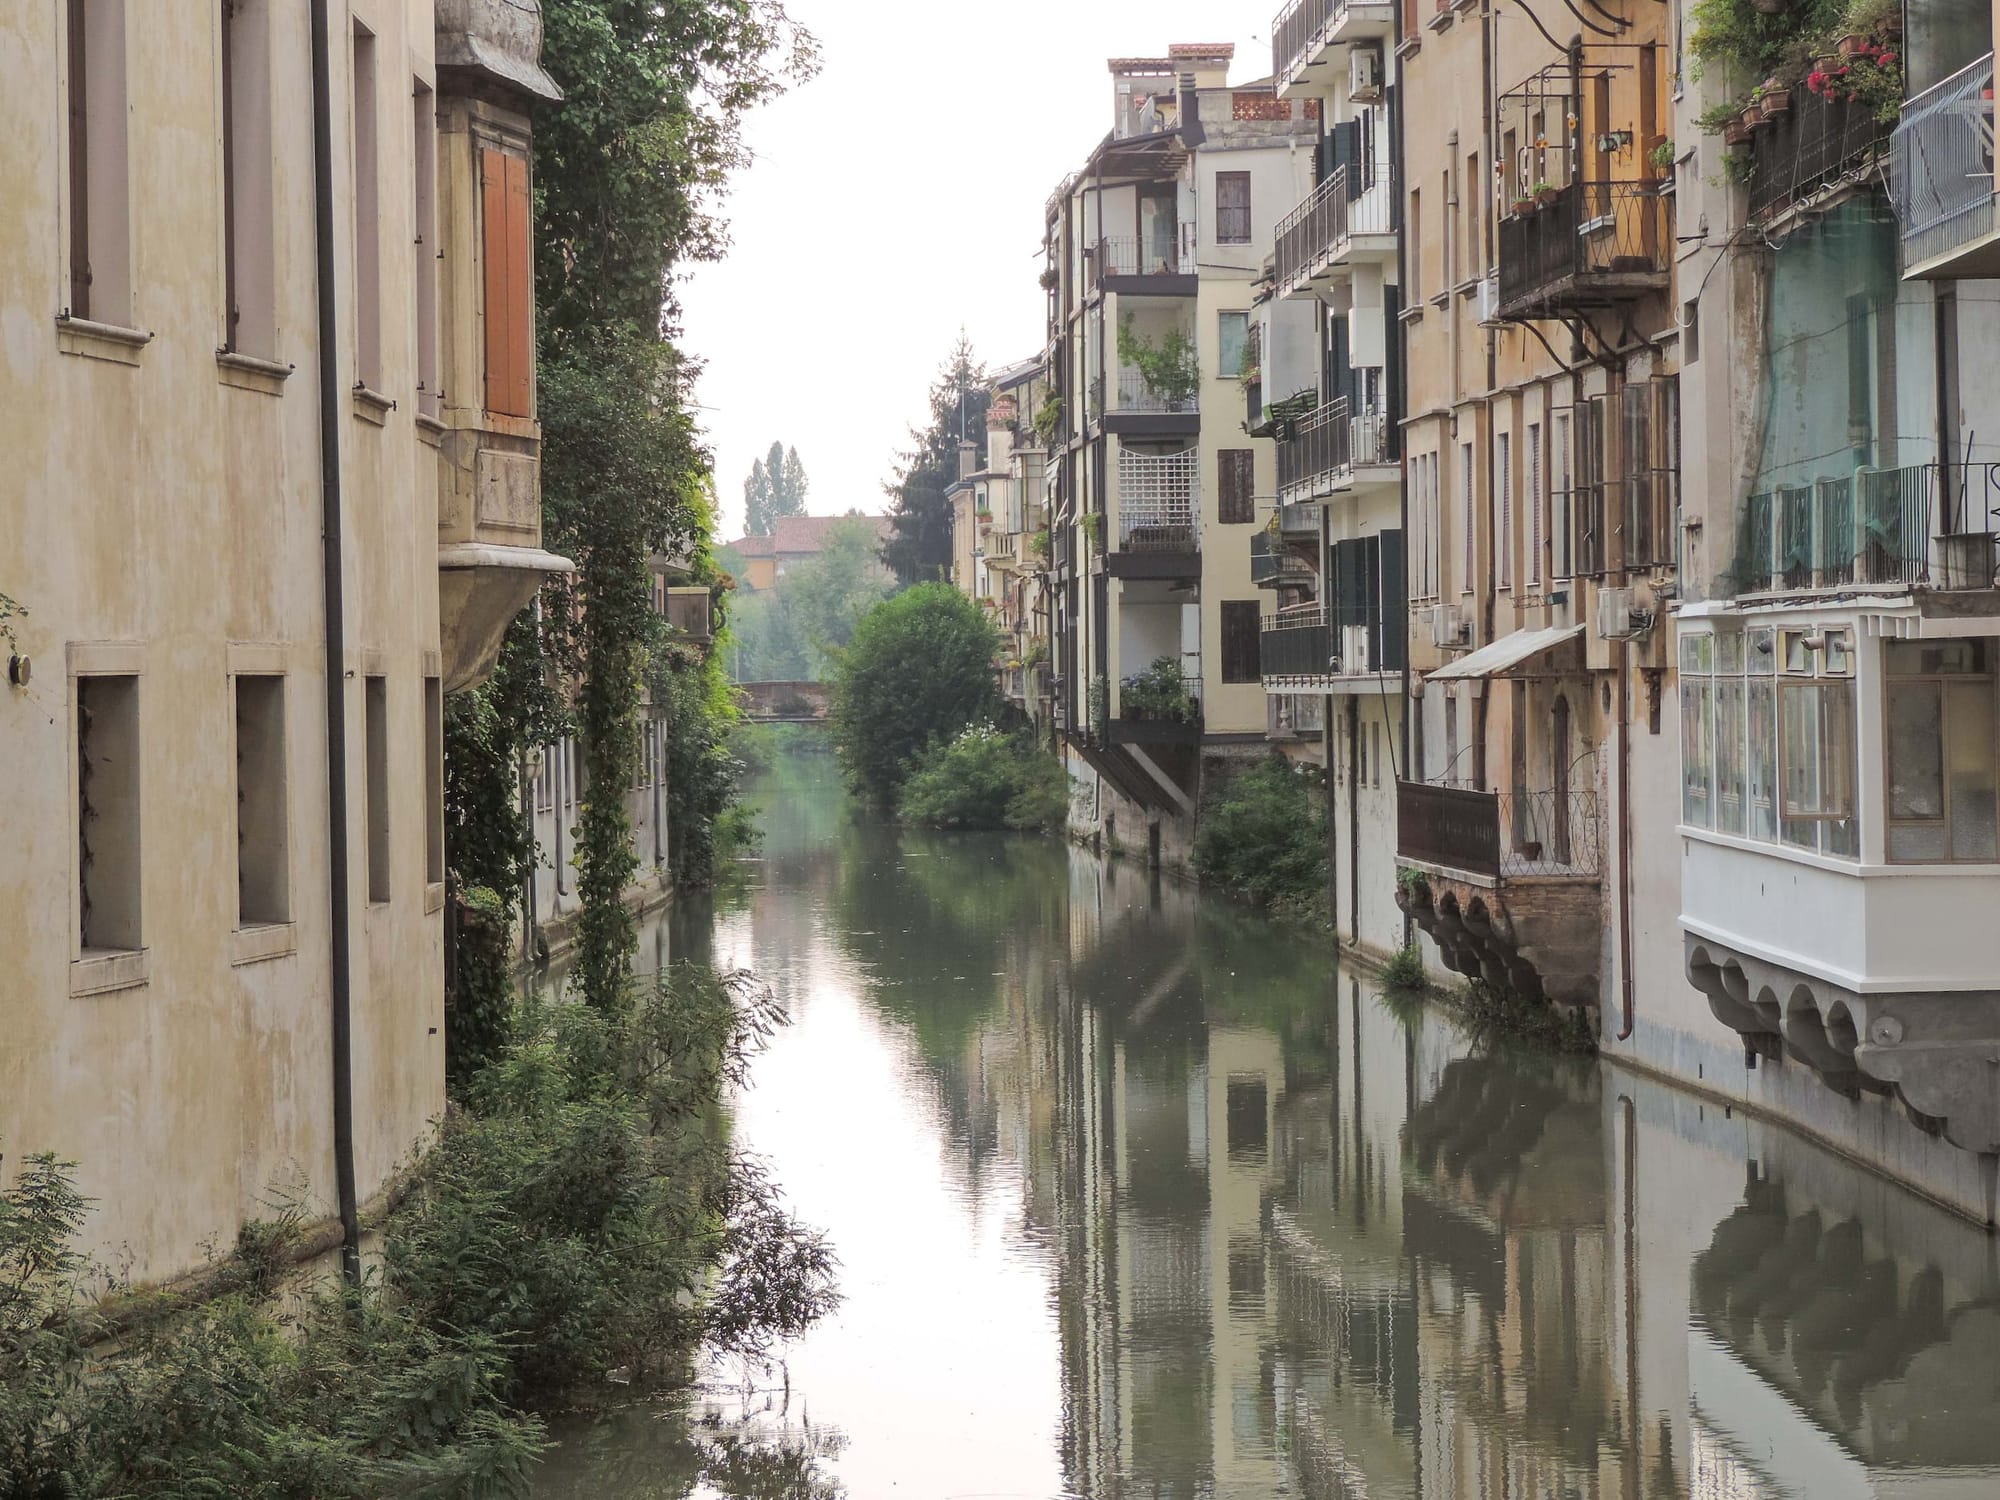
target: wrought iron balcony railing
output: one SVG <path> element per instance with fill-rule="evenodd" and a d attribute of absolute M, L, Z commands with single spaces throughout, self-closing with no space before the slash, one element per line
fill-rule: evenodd
<path fill-rule="evenodd" d="M 1385 180 L 1367 182 L 1344 166 L 1336 169 L 1310 195 L 1281 220 L 1276 232 L 1274 265 L 1279 293 L 1288 293 L 1320 274 L 1344 254 L 1356 234 L 1386 235 L 1393 232 L 1393 209 Z"/>
<path fill-rule="evenodd" d="M 1544 876 L 1557 877 L 1595 876 L 1600 861 L 1596 795 L 1591 790 L 1555 789 L 1484 792 L 1426 783 L 1398 781 L 1398 855 L 1443 869 L 1491 879 Z"/>
<path fill-rule="evenodd" d="M 1553 201 L 1530 212 L 1504 217 L 1499 224 L 1498 312 L 1504 317 L 1526 316 L 1629 299 L 1666 285 L 1673 243 L 1670 203 L 1651 182 L 1573 181 L 1556 190 Z"/>
<path fill-rule="evenodd" d="M 1323 404 L 1296 424 L 1278 443 L 1279 497 L 1329 493 L 1351 482 L 1355 467 L 1387 463 L 1385 416 L 1379 407 L 1370 406 L 1353 411 L 1345 396 Z"/>
<path fill-rule="evenodd" d="M 1893 134 L 1890 183 L 1903 241 L 1903 265 L 1917 267 L 1990 235 L 1995 227 L 1994 57 L 1991 52 L 1907 102 Z"/>
<path fill-rule="evenodd" d="M 1748 209 L 1753 220 L 1772 216 L 1849 173 L 1866 167 L 1875 151 L 1887 143 L 1891 126 L 1879 120 L 1872 106 L 1794 88 L 1790 109 L 1778 118 L 1764 121 L 1753 132 L 1750 145 L 1751 167 L 1748 185 Z"/>
<path fill-rule="evenodd" d="M 1894 470 L 1858 470 L 1850 476 L 1824 476 L 1805 484 L 1783 485 L 1747 497 L 1734 570 L 1736 587 L 1743 592 L 1802 591 L 1860 584 L 1922 583 L 1929 580 L 1931 525 L 1941 478 L 1950 490 L 1950 506 L 1941 535 L 1986 534 L 1994 525 L 1990 515 L 1972 516 L 1974 502 L 1987 512 L 1994 497 L 1989 465 L 1924 465 Z M 1974 479 L 1981 485 L 1977 502 L 1966 491 Z"/>
<path fill-rule="evenodd" d="M 1160 390 L 1151 385 L 1139 370 L 1128 369 L 1118 372 L 1109 408 L 1112 412 L 1194 414 L 1200 409 L 1197 391 Z"/>
<path fill-rule="evenodd" d="M 1174 244 L 1149 243 L 1133 236 L 1113 236 L 1100 239 L 1089 255 L 1089 285 L 1095 291 L 1106 277 L 1165 276 L 1180 274 L 1184 269 L 1180 252 Z"/>
<path fill-rule="evenodd" d="M 1119 457 L 1117 507 L 1118 526 L 1117 543 L 1120 551 L 1189 553 L 1198 550 L 1198 495 L 1199 453 L 1192 449 L 1175 455 L 1149 455 L 1122 450 Z"/>
<path fill-rule="evenodd" d="M 1306 607 L 1265 617 L 1260 634 L 1260 664 L 1263 678 L 1325 677 L 1331 673 L 1332 637 L 1325 609 L 1318 607 Z"/>

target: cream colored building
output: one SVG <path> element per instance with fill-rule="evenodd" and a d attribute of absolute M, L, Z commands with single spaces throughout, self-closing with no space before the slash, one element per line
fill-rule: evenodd
<path fill-rule="evenodd" d="M 0 316 L 10 397 L 0 415 L 0 590 L 20 603 L 0 698 L 0 755 L 16 790 L 0 840 L 0 1151 L 70 1158 L 94 1206 L 85 1240 L 117 1273 L 152 1281 L 194 1268 L 282 1194 L 353 1225 L 422 1143 L 444 1102 L 442 696 L 487 672 L 501 629 L 547 570 L 568 566 L 540 549 L 530 233 L 529 107 L 557 93 L 539 67 L 540 13 L 512 0 L 380 0 L 305 6 L 270 0 L 53 0 L 0 13 Z"/>

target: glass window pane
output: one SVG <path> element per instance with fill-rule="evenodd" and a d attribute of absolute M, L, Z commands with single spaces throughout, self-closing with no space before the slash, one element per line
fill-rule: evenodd
<path fill-rule="evenodd" d="M 1855 809 L 1855 783 L 1856 733 L 1853 684 L 1849 682 L 1828 682 L 1819 687 L 1821 718 L 1821 808 L 1823 812 L 1850 819 Z"/>
<path fill-rule="evenodd" d="M 1747 683 L 1749 837 L 1775 841 L 1777 835 L 1776 802 L 1777 758 L 1777 740 L 1773 682 L 1767 679 Z"/>
<path fill-rule="evenodd" d="M 1817 812 L 1820 807 L 1820 783 L 1817 684 L 1785 683 L 1781 695 L 1781 786 L 1784 815 L 1787 819 Z M 1788 829 L 1786 842 L 1797 842 Z"/>
<path fill-rule="evenodd" d="M 1947 857 L 1946 830 L 1942 824 L 1894 824 L 1888 830 L 1888 856 L 1892 861 L 1905 862 L 1917 861 L 1928 862 L 1942 861 Z"/>
<path fill-rule="evenodd" d="M 1712 668 L 1712 636 L 1703 633 L 1682 635 L 1680 646 L 1681 672 L 1707 674 Z"/>
<path fill-rule="evenodd" d="M 1688 826 L 1709 827 L 1712 821 L 1712 768 L 1710 760 L 1712 740 L 1711 697 L 1712 683 L 1702 679 L 1687 679 L 1682 684 L 1683 771 L 1683 820 Z"/>
<path fill-rule="evenodd" d="M 1715 638 L 1715 670 L 1718 675 L 1741 675 L 1744 670 L 1744 635 L 1739 631 L 1718 632 Z"/>
<path fill-rule="evenodd" d="M 1741 835 L 1745 832 L 1746 804 L 1745 683 L 1741 680 L 1719 679 L 1715 684 L 1715 726 L 1714 730 L 1716 805 L 1714 826 L 1720 831 Z"/>
<path fill-rule="evenodd" d="M 1949 736 L 1946 751 L 1951 794 L 1950 811 L 1951 857 L 1957 860 L 1992 860 L 1996 858 L 1996 831 L 1993 686 L 1990 680 L 1954 682 L 1949 685 L 1947 721 Z"/>
<path fill-rule="evenodd" d="M 1887 816 L 1891 820 L 1942 820 L 1944 816 L 1944 790 L 1942 760 L 1942 702 L 1939 684 L 1927 680 L 1890 683 L 1887 694 L 1888 722 L 1887 769 L 1889 783 Z"/>
<path fill-rule="evenodd" d="M 1768 675 L 1773 673 L 1775 666 L 1775 642 L 1773 629 L 1759 628 L 1747 631 L 1747 670 L 1752 675 Z"/>
<path fill-rule="evenodd" d="M 1822 674 L 1832 676 L 1847 676 L 1852 674 L 1853 664 L 1851 636 L 1849 632 L 1828 630 L 1825 634 L 1825 645 L 1822 654 Z"/>

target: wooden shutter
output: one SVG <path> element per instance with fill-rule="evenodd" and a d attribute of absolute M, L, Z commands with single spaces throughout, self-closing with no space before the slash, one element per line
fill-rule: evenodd
<path fill-rule="evenodd" d="M 1216 237 L 1219 244 L 1247 244 L 1251 237 L 1251 173 L 1231 171 L 1217 173 L 1217 204 Z"/>
<path fill-rule="evenodd" d="M 1260 604 L 1256 601 L 1222 601 L 1220 605 L 1222 681 L 1227 684 L 1260 682 Z"/>
<path fill-rule="evenodd" d="M 68 61 L 68 114 L 70 270 L 69 312 L 75 317 L 88 320 L 91 312 L 89 247 L 88 54 L 86 42 L 88 29 L 85 0 L 69 0 L 67 11 Z"/>
<path fill-rule="evenodd" d="M 1219 522 L 1226 524 L 1251 523 L 1254 519 L 1254 450 L 1225 449 L 1219 452 L 1220 475 Z"/>
<path fill-rule="evenodd" d="M 531 384 L 533 357 L 528 171 L 527 160 L 490 147 L 481 152 L 481 174 L 485 304 L 486 410 L 521 417 L 531 416 Z"/>
<path fill-rule="evenodd" d="M 1397 528 L 1380 532 L 1379 566 L 1380 570 L 1379 599 L 1382 628 L 1377 668 L 1386 671 L 1400 671 L 1405 664 L 1408 626 L 1406 563 L 1403 533 Z"/>

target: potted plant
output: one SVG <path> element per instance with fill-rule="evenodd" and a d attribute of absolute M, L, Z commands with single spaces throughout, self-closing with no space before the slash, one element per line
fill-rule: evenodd
<path fill-rule="evenodd" d="M 1761 103 L 1764 116 L 1768 121 L 1782 118 L 1791 108 L 1790 86 L 1774 76 L 1766 81 L 1761 90 Z"/>
<path fill-rule="evenodd" d="M 1532 214 L 1537 208 L 1536 199 L 1531 195 L 1517 198 L 1512 202 L 1511 211 L 1515 217 L 1526 217 Z"/>
<path fill-rule="evenodd" d="M 1748 144 L 1750 137 L 1750 128 L 1739 115 L 1725 124 L 1723 131 L 1725 143 L 1731 147 L 1740 147 Z"/>
<path fill-rule="evenodd" d="M 1552 184 L 1546 181 L 1537 181 L 1532 190 L 1535 201 L 1540 208 L 1551 208 L 1557 201 L 1559 194 L 1558 189 Z"/>

